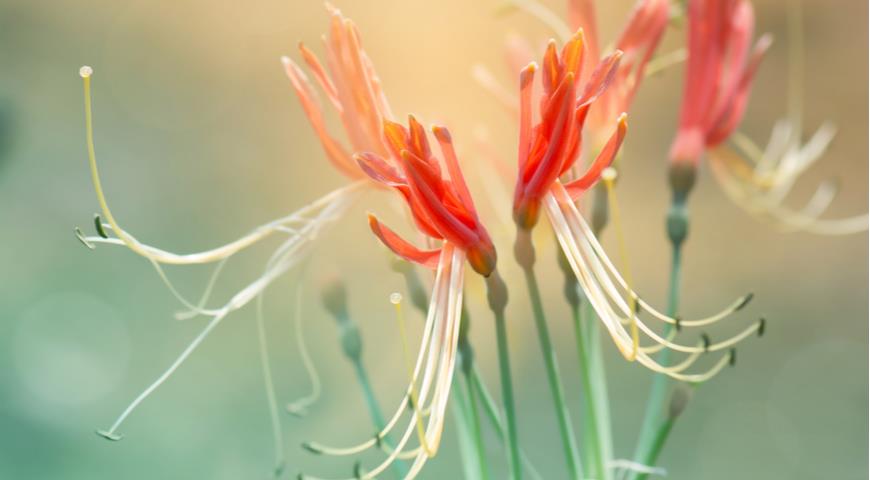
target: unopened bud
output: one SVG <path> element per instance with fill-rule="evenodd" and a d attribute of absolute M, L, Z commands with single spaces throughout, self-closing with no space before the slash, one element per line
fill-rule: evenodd
<path fill-rule="evenodd" d="M 338 319 L 342 319 L 346 318 L 348 314 L 347 305 L 347 292 L 345 284 L 337 277 L 324 283 L 321 289 L 321 300 L 324 307 L 330 314 Z"/>
<path fill-rule="evenodd" d="M 672 389 L 668 410 L 668 416 L 671 420 L 675 420 L 682 414 L 692 397 L 692 388 L 684 384 L 678 384 Z"/>

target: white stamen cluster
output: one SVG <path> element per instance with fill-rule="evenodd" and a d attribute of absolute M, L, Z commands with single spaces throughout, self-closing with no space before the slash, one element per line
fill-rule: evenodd
<path fill-rule="evenodd" d="M 414 478 L 422 468 L 427 459 L 435 455 L 439 447 L 456 360 L 463 294 L 465 253 L 449 244 L 445 244 L 440 257 L 430 304 L 416 361 L 411 371 L 409 364 L 410 383 L 402 400 L 385 427 L 372 439 L 350 447 L 336 448 L 316 443 L 305 443 L 306 449 L 319 454 L 337 456 L 355 455 L 376 447 L 388 453 L 388 457 L 375 467 L 349 479 L 374 479 L 398 459 L 414 459 L 406 478 Z M 404 431 L 395 447 L 388 447 L 384 439 L 398 425 L 409 405 L 411 412 Z M 420 445 L 411 449 L 406 448 L 416 428 Z M 402 300 L 393 294 L 390 301 L 399 308 Z M 305 479 L 317 479 L 311 476 L 304 475 Z"/>
<path fill-rule="evenodd" d="M 683 373 L 705 353 L 729 349 L 742 340 L 763 328 L 763 321 L 757 322 L 731 338 L 713 344 L 706 335 L 695 347 L 672 342 L 676 334 L 676 329 L 665 337 L 660 336 L 640 318 L 640 313 L 645 313 L 661 321 L 682 329 L 709 325 L 717 322 L 744 307 L 752 296 L 743 297 L 721 312 L 705 318 L 693 320 L 683 320 L 662 314 L 645 302 L 631 289 L 610 260 L 590 228 L 561 184 L 557 183 L 545 199 L 545 208 L 560 245 L 568 260 L 584 293 L 623 356 L 630 360 L 636 360 L 654 372 L 661 373 L 682 381 L 699 383 L 712 377 L 733 360 L 733 350 L 722 356 L 714 366 L 705 372 L 694 374 Z M 662 365 L 649 355 L 665 348 L 688 354 L 684 361 L 669 366 Z M 652 346 L 640 346 L 637 336 L 629 332 L 626 325 L 634 325 L 648 338 L 654 342 Z"/>

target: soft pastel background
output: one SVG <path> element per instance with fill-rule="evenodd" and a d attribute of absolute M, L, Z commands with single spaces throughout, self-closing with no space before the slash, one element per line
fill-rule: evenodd
<path fill-rule="evenodd" d="M 202 326 L 202 319 L 176 323 L 171 316 L 178 306 L 144 260 L 114 246 L 88 251 L 72 236 L 76 224 L 89 230 L 96 203 L 86 166 L 80 65 L 93 65 L 97 148 L 108 196 L 121 223 L 147 242 L 183 252 L 217 245 L 345 183 L 327 163 L 278 62 L 303 39 L 317 51 L 328 19 L 319 1 L 213 1 L 1 0 L 0 7 L 0 222 L 5 228 L 0 250 L 0 479 L 267 478 L 273 453 L 251 308 L 232 315 L 177 374 L 136 412 L 122 428 L 126 440 L 110 444 L 92 433 L 108 426 L 129 400 L 162 371 Z M 676 428 L 662 459 L 672 478 L 867 479 L 868 451 L 868 263 L 866 234 L 834 238 L 782 233 L 747 216 L 729 202 L 705 169 L 691 200 L 692 234 L 686 248 L 684 314 L 703 314 L 750 290 L 757 298 L 735 323 L 766 315 L 769 335 L 744 343 L 738 365 L 700 389 Z M 512 87 L 515 75 L 503 70 L 503 38 L 513 31 L 543 42 L 549 30 L 523 13 L 498 16 L 499 1 L 338 1 L 358 25 L 396 112 L 449 123 L 487 221 L 503 253 L 502 267 L 512 290 L 510 314 L 522 443 L 547 478 L 566 478 L 525 291 L 508 252 L 513 228 L 498 221 L 508 208 L 508 198 L 487 199 L 482 182 L 502 183 L 476 151 L 474 135 L 485 127 L 508 165 L 514 162 L 515 126 L 511 117 L 470 79 L 471 66 L 482 61 Z M 404 285 L 388 268 L 386 252 L 367 231 L 363 212 L 376 210 L 404 232 L 406 223 L 384 193 L 370 193 L 321 242 L 305 273 L 304 329 L 324 379 L 323 398 L 306 419 L 283 417 L 291 475 L 299 471 L 347 477 L 353 462 L 312 456 L 296 446 L 308 438 L 342 444 L 369 437 L 372 430 L 349 365 L 340 354 L 334 325 L 316 298 L 319 281 L 339 272 L 349 285 L 353 310 L 365 336 L 365 357 L 384 409 L 394 408 L 405 380 L 389 294 Z M 805 106 L 808 130 L 829 119 L 839 126 L 839 134 L 825 161 L 807 175 L 793 199 L 799 204 L 821 179 L 839 177 L 843 189 L 830 214 L 841 217 L 867 211 L 867 3 L 853 0 L 809 0 L 805 2 L 807 46 Z M 648 299 L 663 303 L 668 262 L 662 219 L 669 199 L 665 183 L 665 156 L 676 120 L 682 69 L 677 68 L 647 82 L 634 109 L 619 190 L 636 284 Z M 756 1 L 759 29 L 773 32 L 778 40 L 762 68 L 743 130 L 762 143 L 786 104 L 786 11 L 791 1 Z M 269 338 L 280 401 L 287 402 L 309 392 L 290 324 L 297 273 L 274 285 L 267 299 Z M 606 346 L 618 456 L 631 456 L 651 376 L 646 370 L 625 362 Z M 576 355 L 551 241 L 541 245 L 541 278 L 571 406 L 577 416 L 579 397 Z M 498 387 L 492 325 L 476 279 L 468 292 L 477 356 L 494 392 Z M 224 298 L 257 273 L 274 243 L 237 258 L 217 293 Z M 460 476 L 453 423 L 448 421 L 444 447 L 425 472 L 426 479 Z M 603 36 L 612 39 L 631 1 L 599 1 Z M 183 291 L 195 297 L 208 271 L 171 269 Z M 503 476 L 497 442 L 490 436 L 497 479 Z M 681 35 L 671 30 L 662 51 L 674 49 Z M 546 2 L 559 13 L 565 7 L 556 0 Z"/>

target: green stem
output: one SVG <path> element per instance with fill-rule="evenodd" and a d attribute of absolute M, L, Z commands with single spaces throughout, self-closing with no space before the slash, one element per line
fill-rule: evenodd
<path fill-rule="evenodd" d="M 523 269 L 531 302 L 543 358 L 556 413 L 567 466 L 571 477 L 575 479 L 582 478 L 578 449 L 569 413 L 564 400 L 564 392 L 559 373 L 558 362 L 552 344 L 544 312 L 538 284 L 533 269 L 529 266 L 524 266 Z"/>
<path fill-rule="evenodd" d="M 505 440 L 505 428 L 503 419 L 493 398 L 485 384 L 484 384 L 475 364 L 471 372 L 473 392 L 482 402 L 487 418 L 491 424 L 497 435 L 501 440 Z M 526 454 L 520 449 L 520 456 L 523 465 L 533 479 L 539 480 L 543 479 L 536 469 Z"/>
<path fill-rule="evenodd" d="M 495 312 L 495 320 L 500 377 L 507 429 L 506 437 L 508 450 L 508 461 L 513 480 L 520 480 L 522 476 L 517 430 L 516 415 L 510 362 L 509 356 L 506 320 L 505 322 L 504 310 Z"/>
<path fill-rule="evenodd" d="M 650 458 L 656 459 L 664 446 L 675 422 L 675 419 L 666 418 L 659 426 L 653 437 L 650 448 Z M 648 473 L 637 474 L 637 478 L 644 479 L 648 477 Z"/>
<path fill-rule="evenodd" d="M 586 476 L 590 478 L 607 479 L 611 477 L 608 464 L 612 456 L 612 445 L 609 406 L 606 382 L 601 355 L 598 325 L 590 303 L 585 301 L 583 306 L 572 304 L 571 308 L 577 346 L 581 376 L 585 393 L 584 410 L 584 450 L 586 454 Z"/>
<path fill-rule="evenodd" d="M 353 362 L 357 378 L 363 392 L 364 398 L 372 421 L 374 425 L 379 431 L 384 428 L 386 423 L 371 386 L 368 375 L 366 370 L 361 362 Z"/>
<path fill-rule="evenodd" d="M 463 373 L 463 377 L 465 381 L 469 406 L 471 428 L 476 447 L 480 469 L 480 478 L 486 480 L 490 478 L 486 456 L 485 447 L 482 434 L 479 409 L 476 397 L 474 394 L 474 387 L 471 372 Z"/>
<path fill-rule="evenodd" d="M 635 461 L 643 464 L 653 466 L 670 431 L 670 427 L 663 433 L 664 437 L 661 437 L 664 422 L 674 423 L 669 420 L 663 420 L 670 382 L 669 378 L 663 374 L 656 374 L 654 377 L 647 404 L 643 423 L 641 429 L 634 457 Z M 678 244 L 673 247 L 667 309 L 667 315 L 672 317 L 676 315 L 679 303 L 679 293 L 681 281 L 681 248 Z M 670 361 L 670 349 L 664 349 L 659 355 L 657 361 L 662 365 L 668 365 Z M 667 338 L 672 326 L 668 323 L 662 335 Z M 634 474 L 631 478 L 640 479 L 645 479 L 647 474 Z"/>
<path fill-rule="evenodd" d="M 449 400 L 451 411 L 456 424 L 456 430 L 464 476 L 467 480 L 482 480 L 481 471 L 482 473 L 481 459 L 474 433 L 471 428 L 472 422 L 469 401 L 469 397 L 473 394 L 464 389 L 464 384 L 458 381 L 459 372 L 453 377 L 456 385 Z"/>

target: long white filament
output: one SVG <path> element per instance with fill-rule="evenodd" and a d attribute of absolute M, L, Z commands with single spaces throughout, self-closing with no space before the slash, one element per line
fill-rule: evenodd
<path fill-rule="evenodd" d="M 578 244 L 582 247 L 591 248 L 594 253 L 589 256 L 599 261 L 592 263 L 597 267 L 604 266 L 623 291 L 629 296 L 633 296 L 637 301 L 637 305 L 644 311 L 664 322 L 683 327 L 698 327 L 715 323 L 725 318 L 741 308 L 752 297 L 746 296 L 740 298 L 718 313 L 701 319 L 679 320 L 661 313 L 646 302 L 633 291 L 629 289 L 627 284 L 608 256 L 590 228 L 560 183 L 556 183 L 549 196 L 553 196 L 559 210 L 564 210 L 564 217 L 571 220 L 570 227 L 577 238 L 584 240 Z M 626 317 L 630 314 L 627 304 L 617 292 L 609 276 L 603 274 L 600 269 L 596 270 L 605 287 L 615 299 Z"/>
<path fill-rule="evenodd" d="M 405 479 L 409 480 L 415 478 L 427 460 L 437 452 L 443 430 L 446 409 L 455 368 L 460 324 L 464 273 L 465 253 L 445 243 L 439 262 L 430 305 L 418 354 L 405 399 L 413 392 L 419 392 L 413 409 L 412 416 L 396 446 L 389 450 L 389 455 L 379 464 L 358 478 L 373 479 L 386 470 L 398 458 L 414 458 L 414 462 Z M 381 442 L 371 440 L 357 446 L 346 448 L 333 448 L 315 444 L 315 449 L 321 453 L 332 455 L 356 454 Z M 412 436 L 421 416 L 419 412 L 428 410 L 428 419 L 419 446 L 410 450 L 404 450 Z M 407 402 L 403 400 L 387 427 L 378 436 L 385 436 L 407 409 Z M 317 479 L 305 474 L 304 478 Z M 415 388 L 420 380 L 420 389 Z"/>
<path fill-rule="evenodd" d="M 811 233 L 825 235 L 848 235 L 868 230 L 868 214 L 838 219 L 824 219 L 820 218 L 836 195 L 836 188 L 829 182 L 822 183 L 803 209 L 793 210 L 783 204 L 785 198 L 790 191 L 798 175 L 820 156 L 821 152 L 809 154 L 805 151 L 824 149 L 814 144 L 820 133 L 816 133 L 813 138 L 803 149 L 789 151 L 782 155 L 773 172 L 761 172 L 763 162 L 759 161 L 755 169 L 751 171 L 749 180 L 739 174 L 737 169 L 728 167 L 721 151 L 711 153 L 711 167 L 715 178 L 729 198 L 741 208 L 751 214 L 773 220 L 784 231 L 805 231 Z M 743 156 L 751 156 L 753 148 L 746 144 L 749 140 L 745 138 L 735 142 Z M 762 159 L 771 158 L 765 153 Z"/>
<path fill-rule="evenodd" d="M 95 244 L 123 245 L 144 257 L 162 264 L 186 265 L 210 263 L 215 262 L 228 258 L 277 232 L 287 233 L 298 236 L 312 220 L 309 216 L 322 210 L 332 204 L 342 201 L 367 183 L 366 181 L 358 181 L 349 185 L 335 190 L 312 202 L 296 211 L 257 227 L 247 234 L 236 240 L 216 248 L 199 252 L 187 254 L 180 254 L 168 251 L 140 242 L 128 232 L 124 230 L 116 231 L 117 238 L 104 238 L 100 236 L 87 236 L 83 239 Z M 114 231 L 112 224 L 105 225 Z"/>
<path fill-rule="evenodd" d="M 228 314 L 244 306 L 268 287 L 271 283 L 298 263 L 305 256 L 306 249 L 326 225 L 330 225 L 350 204 L 350 197 L 344 196 L 336 199 L 321 210 L 313 221 L 304 226 L 300 231 L 300 235 L 288 239 L 278 250 L 282 253 L 262 275 L 236 294 L 221 308 L 214 310 L 204 310 L 200 313 L 213 317 L 210 321 L 163 374 L 140 394 L 122 413 L 108 431 L 98 431 L 104 437 L 115 440 L 120 438 L 115 432 L 123 422 L 137 406 L 173 374 L 177 369 Z"/>
<path fill-rule="evenodd" d="M 594 237 L 589 239 L 579 222 L 584 222 L 570 200 L 559 202 L 554 195 L 559 195 L 560 185 L 545 197 L 545 208 L 552 224 L 558 240 L 570 263 L 580 285 L 586 294 L 588 299 L 620 351 L 626 358 L 630 358 L 634 352 L 632 339 L 624 325 L 625 317 L 631 313 L 625 299 L 616 292 L 612 282 L 606 276 L 606 272 L 598 253 L 592 244 Z M 670 367 L 662 366 L 649 356 L 648 349 L 641 349 L 636 352 L 637 361 L 654 371 L 666 374 L 679 380 L 690 382 L 702 382 L 712 377 L 728 364 L 731 355 L 725 355 L 708 371 L 698 374 L 683 374 L 706 349 L 699 347 L 686 347 L 691 354 L 684 362 Z M 657 336 L 653 340 L 670 348 L 672 342 Z M 614 304 L 623 314 L 616 313 L 613 308 Z M 643 324 L 638 319 L 638 327 Z M 628 295 L 637 295 L 630 291 Z M 645 329 L 645 333 L 651 330 Z"/>

